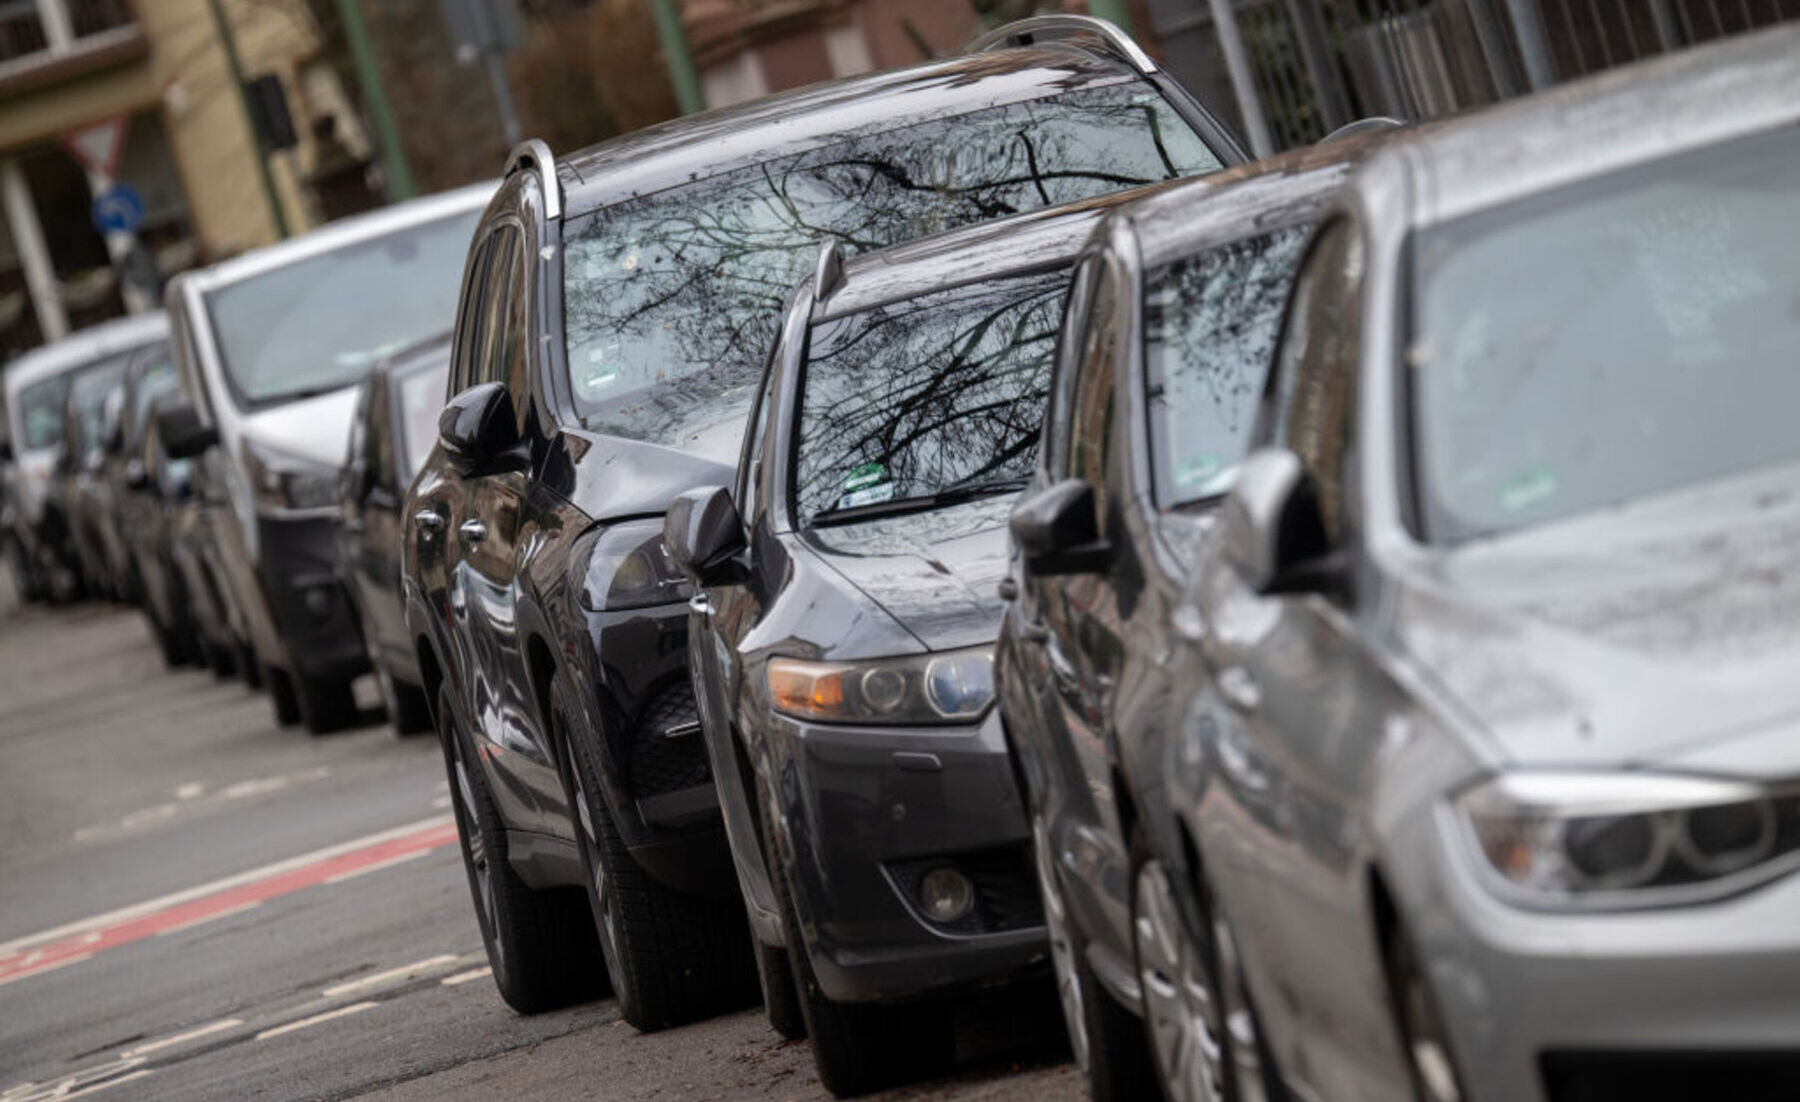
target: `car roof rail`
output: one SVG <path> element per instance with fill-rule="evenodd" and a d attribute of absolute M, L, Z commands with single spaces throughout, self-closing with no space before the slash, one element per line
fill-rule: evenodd
<path fill-rule="evenodd" d="M 813 290 L 815 303 L 821 303 L 833 293 L 844 279 L 844 254 L 841 240 L 832 236 L 821 249 L 816 265 Z"/>
<path fill-rule="evenodd" d="M 543 140 L 534 138 L 523 141 L 514 148 L 509 157 L 506 174 L 527 167 L 534 168 L 542 179 L 546 218 L 552 220 L 559 219 L 562 214 L 562 191 L 553 153 Z"/>
<path fill-rule="evenodd" d="M 1091 16 L 1068 14 L 1056 14 L 1030 17 L 1004 25 L 975 39 L 964 52 L 972 54 L 1003 48 L 1025 47 L 1040 43 L 1086 37 L 1098 37 L 1110 51 L 1119 55 L 1141 74 L 1148 75 L 1158 70 L 1157 64 L 1129 34 L 1111 22 Z"/>

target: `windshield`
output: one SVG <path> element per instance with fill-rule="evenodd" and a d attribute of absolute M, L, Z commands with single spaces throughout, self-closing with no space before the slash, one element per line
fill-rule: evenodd
<path fill-rule="evenodd" d="M 400 377 L 397 383 L 402 440 L 396 454 L 402 457 L 405 467 L 398 473 L 407 484 L 421 467 L 438 439 L 438 418 L 446 403 L 448 382 L 449 364 L 446 360 L 429 368 L 411 372 Z"/>
<path fill-rule="evenodd" d="M 1565 189 L 1434 229 L 1417 240 L 1417 327 L 1410 347 L 1422 506 L 1429 537 L 1452 540 L 1551 520 L 1751 469 L 1800 459 L 1792 415 L 1800 402 L 1800 135 L 1788 128 Z"/>
<path fill-rule="evenodd" d="M 216 290 L 206 296 L 225 370 L 235 397 L 246 406 L 268 405 L 350 385 L 391 352 L 445 328 L 454 317 L 463 266 L 479 211 L 471 210 L 428 223 L 397 229 L 374 239 L 349 244 Z"/>
<path fill-rule="evenodd" d="M 1227 491 L 1253 426 L 1295 270 L 1310 228 L 1298 225 L 1184 258 L 1150 272 L 1145 281 L 1144 318 L 1145 357 L 1155 482 L 1159 501 L 1165 507 L 1209 498 Z"/>
<path fill-rule="evenodd" d="M 68 407 L 76 437 L 68 443 L 70 454 L 79 456 L 97 446 L 103 433 L 105 404 L 109 395 L 123 384 L 124 367 L 135 352 L 126 352 L 79 371 L 72 381 L 68 399 Z"/>
<path fill-rule="evenodd" d="M 568 235 L 565 257 L 566 334 L 574 394 L 588 429 L 682 447 L 721 423 L 738 432 L 791 289 L 814 266 L 822 239 L 835 235 L 854 251 L 876 249 L 938 231 L 1219 168 L 1221 163 L 1149 84 L 1127 80 L 875 133 L 860 134 L 831 145 L 618 204 L 597 212 Z"/>
<path fill-rule="evenodd" d="M 1066 270 L 955 288 L 818 324 L 812 330 L 800 404 L 794 498 L 800 524 L 827 518 L 831 512 L 933 497 L 960 490 L 1017 490 L 1032 471 L 1048 390 L 1054 345 L 1067 283 Z"/>
<path fill-rule="evenodd" d="M 63 412 L 69 385 L 68 374 L 59 374 L 38 381 L 22 388 L 18 396 L 19 415 L 25 449 L 41 449 L 55 446 L 61 442 L 63 423 Z"/>

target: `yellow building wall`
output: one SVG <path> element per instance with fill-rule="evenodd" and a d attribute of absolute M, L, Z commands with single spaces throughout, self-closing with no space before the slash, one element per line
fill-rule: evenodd
<path fill-rule="evenodd" d="M 192 223 L 204 257 L 213 258 L 275 241 L 277 234 L 256 166 L 257 146 L 242 96 L 234 86 L 207 0 L 136 0 L 137 18 L 149 44 L 149 56 L 122 66 L 88 74 L 0 102 L 0 153 L 52 140 L 66 130 L 116 115 L 158 109 L 171 153 L 179 169 Z M 299 94 L 298 67 L 318 51 L 318 31 L 302 0 L 220 0 L 235 35 L 243 70 L 248 79 L 273 71 L 282 79 L 298 129 L 304 130 L 304 113 Z M 295 150 L 269 158 L 291 234 L 301 232 L 314 222 L 298 176 Z"/>

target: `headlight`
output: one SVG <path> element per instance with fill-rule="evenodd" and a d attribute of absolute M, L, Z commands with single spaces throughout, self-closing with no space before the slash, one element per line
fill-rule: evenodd
<path fill-rule="evenodd" d="M 992 646 L 957 651 L 859 662 L 818 662 L 784 658 L 771 659 L 767 667 L 767 682 L 773 708 L 793 717 L 830 722 L 876 724 L 935 724 L 972 721 L 983 716 L 993 699 Z"/>
<path fill-rule="evenodd" d="M 335 506 L 338 498 L 338 471 L 304 459 L 286 454 L 247 440 L 245 449 L 247 473 L 259 507 L 278 510 L 307 510 Z"/>
<path fill-rule="evenodd" d="M 630 609 L 677 602 L 690 596 L 689 582 L 670 555 L 664 539 L 662 519 L 622 523 L 600 530 L 586 557 L 586 575 L 579 591 L 581 604 L 591 611 Z"/>
<path fill-rule="evenodd" d="M 1697 777 L 1624 773 L 1515 773 L 1491 779 L 1462 794 L 1453 806 L 1485 865 L 1499 877 L 1503 890 L 1529 904 L 1573 907 L 1633 907 L 1677 904 L 1715 898 L 1784 873 L 1800 858 L 1800 793 L 1768 791 L 1752 783 Z"/>

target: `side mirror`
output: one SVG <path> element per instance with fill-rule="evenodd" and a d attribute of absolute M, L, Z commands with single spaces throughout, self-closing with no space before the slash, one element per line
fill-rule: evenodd
<path fill-rule="evenodd" d="M 216 444 L 219 438 L 216 428 L 203 423 L 197 410 L 188 402 L 177 400 L 159 405 L 155 415 L 158 432 L 167 454 L 172 458 L 183 459 L 197 457 Z"/>
<path fill-rule="evenodd" d="M 512 449 L 519 441 L 515 413 L 510 393 L 502 382 L 487 382 L 470 387 L 451 398 L 439 416 L 439 434 L 442 445 L 456 459 L 468 464 L 493 458 Z"/>
<path fill-rule="evenodd" d="M 742 520 L 727 488 L 708 487 L 685 492 L 675 498 L 665 516 L 664 539 L 678 566 L 702 587 L 732 584 L 743 579 L 745 571 L 740 556 L 747 547 Z"/>
<path fill-rule="evenodd" d="M 1268 447 L 1253 452 L 1240 466 L 1235 483 L 1223 506 L 1223 559 L 1237 571 L 1251 590 L 1261 594 L 1312 592 L 1341 593 L 1344 580 L 1341 557 L 1330 545 L 1316 487 L 1297 454 L 1287 449 Z"/>
<path fill-rule="evenodd" d="M 1096 572 L 1105 565 L 1109 548 L 1098 536 L 1098 519 L 1092 489 L 1086 482 L 1076 479 L 1065 479 L 1020 500 L 1010 514 L 1010 529 L 1014 541 L 1022 553 L 1027 567 L 1032 573 L 1043 576 Z"/>

